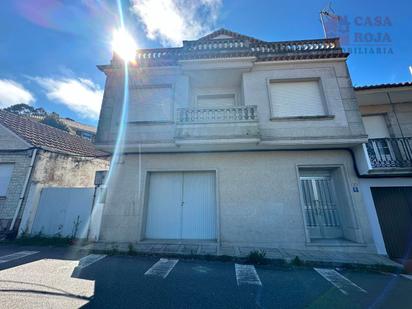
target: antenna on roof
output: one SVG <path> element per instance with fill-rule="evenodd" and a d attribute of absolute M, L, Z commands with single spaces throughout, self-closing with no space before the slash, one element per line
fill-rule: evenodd
<path fill-rule="evenodd" d="M 328 37 L 325 25 L 324 18 L 325 16 L 331 19 L 334 19 L 339 21 L 340 17 L 337 15 L 336 14 L 332 8 L 332 4 L 330 1 L 329 4 L 328 8 L 321 10 L 319 14 L 320 14 L 320 18 L 322 26 L 324 33 L 325 38 L 327 38 Z"/>

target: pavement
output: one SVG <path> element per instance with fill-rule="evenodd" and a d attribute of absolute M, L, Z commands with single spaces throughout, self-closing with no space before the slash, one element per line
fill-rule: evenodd
<path fill-rule="evenodd" d="M 302 262 L 310 264 L 320 264 L 330 266 L 352 266 L 369 268 L 385 266 L 391 268 L 395 268 L 403 269 L 403 265 L 393 261 L 387 257 L 382 255 L 365 253 L 351 253 L 339 251 L 332 247 L 327 250 L 316 250 L 315 248 L 301 249 L 275 248 L 238 246 L 234 245 L 225 245 L 221 246 L 215 243 L 207 243 L 195 244 L 191 243 L 183 244 L 177 244 L 154 242 L 146 242 L 134 244 L 128 243 L 118 243 L 96 242 L 85 245 L 79 248 L 81 250 L 100 252 L 107 252 L 113 250 L 121 252 L 128 252 L 131 250 L 136 253 L 169 256 L 213 256 L 228 256 L 236 258 L 245 258 L 251 251 L 259 251 L 265 253 L 265 258 L 274 261 L 281 261 L 290 262 L 297 257 Z"/>
<path fill-rule="evenodd" d="M 395 273 L 375 272 L 323 267 L 317 268 L 267 265 L 257 266 L 228 262 L 146 256 L 109 256 L 66 248 L 41 247 L 9 245 L 0 245 L 0 307 L 5 308 L 250 308 L 348 308 L 411 308 L 412 300 L 412 276 Z"/>

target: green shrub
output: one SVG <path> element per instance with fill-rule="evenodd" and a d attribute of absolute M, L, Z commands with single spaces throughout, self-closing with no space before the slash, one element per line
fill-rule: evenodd
<path fill-rule="evenodd" d="M 247 262 L 253 264 L 259 265 L 266 264 L 267 262 L 266 256 L 266 252 L 263 250 L 254 250 L 250 252 L 247 257 Z"/>
<path fill-rule="evenodd" d="M 300 266 L 304 265 L 304 262 L 297 256 L 295 256 L 295 257 L 291 262 L 292 265 L 296 266 Z"/>

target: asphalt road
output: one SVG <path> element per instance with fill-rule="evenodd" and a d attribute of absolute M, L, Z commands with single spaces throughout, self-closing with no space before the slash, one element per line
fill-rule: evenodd
<path fill-rule="evenodd" d="M 160 259 L 156 257 L 107 256 L 80 254 L 69 249 L 40 247 L 21 247 L 0 245 L 0 308 L 199 308 L 300 308 L 304 307 L 321 308 L 412 308 L 412 277 L 386 273 L 351 271 L 339 269 L 317 269 L 300 267 L 244 266 L 229 262 Z"/>

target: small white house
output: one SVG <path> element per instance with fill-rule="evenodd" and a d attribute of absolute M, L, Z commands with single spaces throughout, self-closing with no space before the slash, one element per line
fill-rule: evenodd
<path fill-rule="evenodd" d="M 368 142 L 346 63 L 348 54 L 343 52 L 337 39 L 306 40 L 285 42 L 268 42 L 222 29 L 194 41 L 184 41 L 182 47 L 137 50 L 136 63 L 129 66 L 129 101 L 126 107 L 128 114 L 126 123 L 121 121 L 124 81 L 123 61 L 114 56 L 110 64 L 99 66 L 107 78 L 96 139 L 97 148 L 113 153 L 120 126 L 126 125 L 123 154 L 112 169 L 105 197 L 99 240 L 105 242 L 143 242 L 188 243 L 211 242 L 222 246 L 229 245 L 377 253 L 366 208 L 359 190 L 359 180 L 354 167 L 353 148 Z"/>

